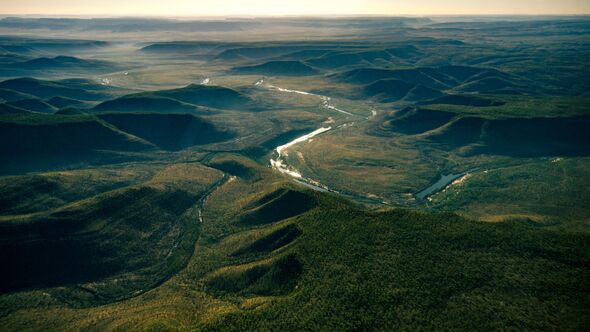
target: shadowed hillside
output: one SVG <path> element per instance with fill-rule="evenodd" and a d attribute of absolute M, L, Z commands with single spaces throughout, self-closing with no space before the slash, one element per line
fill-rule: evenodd
<path fill-rule="evenodd" d="M 253 243 L 232 253 L 232 255 L 236 256 L 269 252 L 285 246 L 293 241 L 301 235 L 302 231 L 294 224 L 290 224 L 264 237 L 257 240 Z"/>
<path fill-rule="evenodd" d="M 27 114 L 31 113 L 30 111 L 14 106 L 8 105 L 10 104 L 2 103 L 4 104 L 0 104 L 0 115 L 20 114 Z"/>
<path fill-rule="evenodd" d="M 431 99 L 438 97 L 442 95 L 440 91 L 418 84 L 413 84 L 403 81 L 395 79 L 384 79 L 375 82 L 364 87 L 364 95 L 372 97 L 382 102 L 393 102 L 404 99 L 410 101 L 415 101 Z"/>
<path fill-rule="evenodd" d="M 387 136 L 393 133 L 398 133 L 410 135 L 420 134 L 443 126 L 456 116 L 456 114 L 448 112 L 427 110 L 427 109 L 414 108 L 408 107 L 401 111 L 388 115 L 380 125 L 375 128 L 374 134 Z"/>
<path fill-rule="evenodd" d="M 19 78 L 0 82 L 0 88 L 12 90 L 22 93 L 29 94 L 43 99 L 57 97 L 65 97 L 75 99 L 91 101 L 105 99 L 109 96 L 99 91 L 88 91 L 85 89 L 89 88 L 101 89 L 97 86 L 88 86 L 87 82 L 81 81 L 73 81 L 73 80 L 57 82 L 47 81 L 30 78 Z"/>
<path fill-rule="evenodd" d="M 185 114 L 122 114 L 110 113 L 97 116 L 123 131 L 146 140 L 154 144 L 163 149 L 170 150 L 178 150 L 192 146 L 212 143 L 222 141 L 234 137 L 230 132 L 220 130 L 211 123 L 203 119 L 191 115 Z"/>
<path fill-rule="evenodd" d="M 90 117 L 70 118 L 61 118 L 57 117 L 48 121 L 42 118 L 38 123 L 36 117 L 16 118 L 16 121 L 0 121 L 2 137 L 0 141 L 0 152 L 5 153 L 22 154 L 45 151 L 79 151 L 97 149 L 130 150 L 139 150 L 149 148 L 148 144 L 134 137 L 114 129 Z"/>
<path fill-rule="evenodd" d="M 111 63 L 105 61 L 81 59 L 76 57 L 68 56 L 57 56 L 51 58 L 45 57 L 37 58 L 21 62 L 17 62 L 5 65 L 1 69 L 8 72 L 31 71 L 80 71 L 103 72 L 114 71 L 118 70 L 117 66 Z"/>
<path fill-rule="evenodd" d="M 240 223 L 247 225 L 254 225 L 271 223 L 298 215 L 314 207 L 315 205 L 314 199 L 308 194 L 287 189 L 280 189 L 263 197 L 252 203 L 250 207 L 244 212 L 240 219 Z"/>
<path fill-rule="evenodd" d="M 554 118 L 518 118 L 498 120 L 488 120 L 474 117 L 459 119 L 442 128 L 440 132 L 431 135 L 428 139 L 452 148 L 457 148 L 468 145 L 475 144 L 469 151 L 469 154 L 477 154 L 481 153 L 520 156 L 526 157 L 564 155 L 568 156 L 585 155 L 590 154 L 590 148 L 581 142 L 590 142 L 590 117 Z"/>
<path fill-rule="evenodd" d="M 286 76 L 300 76 L 315 75 L 319 73 L 317 70 L 299 61 L 271 61 L 259 65 L 236 67 L 232 69 L 232 73 L 243 74 L 255 74 L 273 76 L 271 75 Z"/>
<path fill-rule="evenodd" d="M 137 182 L 148 180 L 156 170 L 140 168 L 127 167 L 123 169 L 115 167 L 108 169 L 97 168 L 82 170 L 72 170 L 65 172 L 52 172 L 20 176 L 4 177 L 0 178 L 0 215 L 9 215 L 34 213 L 57 208 L 61 206 L 105 192 L 131 185 Z"/>
<path fill-rule="evenodd" d="M 20 92 L 8 89 L 0 89 L 0 98 L 4 101 L 9 102 L 35 98 L 33 95 Z"/>
<path fill-rule="evenodd" d="M 259 295 L 283 295 L 293 290 L 298 279 L 303 271 L 303 266 L 299 259 L 293 255 L 289 255 L 267 263 L 250 264 L 243 266 L 238 266 L 221 270 L 208 277 L 206 281 L 206 289 L 221 295 L 228 293 L 244 295 L 252 294 Z"/>
<path fill-rule="evenodd" d="M 61 165 L 75 164 L 89 160 L 100 161 L 100 150 L 131 151 L 144 151 L 153 149 L 153 145 L 136 137 L 120 131 L 94 118 L 84 116 L 78 117 L 51 115 L 26 115 L 0 119 L 0 154 L 5 161 L 0 168 L 1 172 L 9 172 L 52 168 Z"/>
<path fill-rule="evenodd" d="M 57 96 L 45 101 L 47 103 L 59 109 L 69 107 L 87 107 L 87 103 L 86 102 L 70 98 Z"/>
<path fill-rule="evenodd" d="M 101 112 L 145 112 L 168 113 L 191 113 L 196 111 L 198 109 L 193 105 L 187 104 L 174 99 L 155 96 L 151 93 L 144 93 L 125 96 L 120 98 L 103 102 L 92 108 L 92 111 Z"/>
<path fill-rule="evenodd" d="M 2 230 L 2 263 L 12 267 L 3 277 L 0 285 L 2 292 L 13 291 L 23 288 L 65 286 L 54 290 L 54 296 L 63 297 L 71 304 L 84 306 L 97 303 L 114 301 L 148 289 L 170 276 L 184 265 L 192 254 L 192 245 L 199 233 L 191 207 L 220 174 L 209 169 L 193 165 L 179 165 L 164 170 L 156 175 L 154 179 L 139 186 L 112 191 L 53 210 L 28 217 L 23 220 L 4 220 L 0 226 Z M 181 188 L 165 185 L 179 175 L 183 176 L 187 186 Z"/>
<path fill-rule="evenodd" d="M 491 99 L 484 98 L 473 95 L 446 95 L 426 102 L 420 103 L 425 105 L 432 104 L 459 105 L 480 107 L 497 106 L 501 106 L 505 104 L 504 102 L 491 100 Z"/>
<path fill-rule="evenodd" d="M 54 113 L 57 109 L 55 107 L 45 102 L 38 99 L 23 99 L 25 100 L 20 100 L 7 103 L 7 105 L 27 110 L 32 112 L 47 113 Z"/>
<path fill-rule="evenodd" d="M 530 89 L 523 86 L 519 81 L 522 79 L 509 75 L 497 70 L 492 69 L 464 66 L 444 66 L 435 68 L 427 67 L 408 69 L 394 69 L 362 68 L 331 75 L 332 79 L 342 82 L 348 82 L 358 84 L 367 84 L 374 83 L 381 80 L 396 80 L 405 82 L 406 84 L 421 85 L 430 89 L 443 91 L 452 89 L 459 92 L 476 92 L 483 93 L 516 94 L 531 93 Z M 432 99 L 441 95 L 433 95 Z"/>
<path fill-rule="evenodd" d="M 151 92 L 152 95 L 168 98 L 175 99 L 182 102 L 197 105 L 217 108 L 240 109 L 249 107 L 251 103 L 250 98 L 235 90 L 223 87 L 192 84 L 180 89 L 164 90 Z"/>

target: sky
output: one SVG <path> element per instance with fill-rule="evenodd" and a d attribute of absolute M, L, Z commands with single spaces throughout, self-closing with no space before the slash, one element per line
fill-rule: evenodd
<path fill-rule="evenodd" d="M 476 15 L 537 15 L 590 14 L 590 0 L 290 0 L 126 0 L 0 0 L 0 14 L 28 15 L 109 16 L 173 16 L 177 17 L 226 16 L 241 16 L 324 15 Z"/>

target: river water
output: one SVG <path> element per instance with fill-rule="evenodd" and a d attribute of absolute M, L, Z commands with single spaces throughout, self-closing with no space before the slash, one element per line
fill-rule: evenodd
<path fill-rule="evenodd" d="M 288 148 L 296 144 L 308 141 L 310 139 L 320 134 L 332 129 L 332 127 L 322 127 L 314 131 L 305 135 L 299 137 L 283 145 L 278 146 L 275 150 L 276 154 L 276 159 L 270 159 L 271 166 L 280 172 L 291 176 L 297 179 L 303 179 L 302 175 L 298 171 L 291 167 L 289 167 L 283 159 L 283 151 Z"/>
<path fill-rule="evenodd" d="M 423 199 L 432 194 L 444 188 L 455 180 L 466 174 L 465 173 L 451 174 L 453 173 L 446 175 L 441 175 L 440 179 L 428 187 L 421 191 L 416 194 L 416 198 Z"/>

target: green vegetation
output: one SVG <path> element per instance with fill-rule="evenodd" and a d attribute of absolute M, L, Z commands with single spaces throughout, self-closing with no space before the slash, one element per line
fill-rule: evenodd
<path fill-rule="evenodd" d="M 160 114 L 138 113 L 130 114 L 110 113 L 97 116 L 103 120 L 126 132 L 150 142 L 158 146 L 163 149 L 172 150 L 179 150 L 196 145 L 200 145 L 229 139 L 234 136 L 229 132 L 220 130 L 213 124 L 206 120 L 187 114 Z"/>
<path fill-rule="evenodd" d="M 319 201 L 318 207 L 297 217 L 259 228 L 229 234 L 212 242 L 197 241 L 194 256 L 183 271 L 154 290 L 127 301 L 79 310 L 66 309 L 52 302 L 26 310 L 15 311 L 2 319 L 4 325 L 14 329 L 24 326 L 19 323 L 28 310 L 36 310 L 28 321 L 55 328 L 114 328 L 147 327 L 172 321 L 175 326 L 210 330 L 273 329 L 291 328 L 304 329 L 415 328 L 492 329 L 510 326 L 521 329 L 549 329 L 556 326 L 570 330 L 582 329 L 588 323 L 583 313 L 589 304 L 585 295 L 589 292 L 587 234 L 562 230 L 555 226 L 542 226 L 517 220 L 498 224 L 474 222 L 449 214 L 425 214 L 401 210 L 368 212 L 341 199 L 318 193 L 309 193 Z M 214 219 L 206 219 L 227 204 L 227 190 L 240 194 L 242 183 L 223 185 L 224 190 L 215 193 L 207 200 L 204 233 L 214 229 Z M 297 229 L 298 236 L 285 242 L 279 239 Z M 2 300 L 6 305 L 19 298 L 13 295 Z M 35 296 L 33 292 L 21 293 L 20 298 Z"/>
<path fill-rule="evenodd" d="M 178 101 L 174 99 L 153 96 L 148 93 L 144 96 L 140 94 L 136 95 L 125 96 L 117 99 L 106 101 L 92 108 L 92 111 L 101 112 L 141 112 L 180 113 L 187 113 L 194 112 L 197 110 L 195 106 Z"/>
<path fill-rule="evenodd" d="M 315 75 L 319 73 L 317 70 L 299 61 L 271 61 L 259 65 L 236 67 L 231 70 L 235 73 L 242 74 L 251 74 L 287 76 L 300 76 Z"/>
<path fill-rule="evenodd" d="M 515 217 L 527 218 L 536 221 L 547 219 L 551 223 L 563 217 L 584 225 L 590 216 L 585 203 L 590 198 L 586 189 L 588 166 L 587 158 L 569 158 L 557 157 L 533 162 L 527 164 L 495 169 L 482 169 L 471 174 L 460 183 L 432 197 L 431 204 L 442 209 L 464 213 L 491 221 L 501 221 L 506 218 Z"/>
<path fill-rule="evenodd" d="M 3 265 L 12 267 L 3 277 L 2 292 L 34 287 L 57 287 L 51 292 L 53 296 L 75 306 L 95 305 L 102 302 L 109 302 L 140 293 L 167 278 L 182 267 L 192 254 L 192 246 L 198 235 L 199 225 L 194 219 L 196 211 L 191 207 L 220 174 L 212 170 L 199 166 L 181 164 L 168 167 L 155 174 L 153 178 L 141 184 L 113 190 L 63 205 L 57 208 L 18 217 L 5 217 L 2 223 L 2 235 Z M 58 176 L 55 191 L 65 185 Z M 82 194 L 85 188 L 73 188 L 72 194 Z M 182 185 L 176 182 L 181 175 L 183 180 Z"/>
<path fill-rule="evenodd" d="M 85 86 L 83 90 L 78 84 L 71 84 L 72 82 L 54 82 L 29 78 L 18 78 L 20 79 L 7 80 L 0 83 L 0 88 L 11 90 L 21 93 L 30 94 L 40 98 L 50 98 L 58 96 L 76 99 L 92 101 L 109 98 L 101 90 L 100 86 L 95 86 L 91 87 L 94 91 Z"/>
<path fill-rule="evenodd" d="M 528 330 L 586 331 L 590 325 L 590 156 L 589 69 L 587 64 L 590 24 L 587 18 L 416 18 L 341 18 L 325 20 L 287 17 L 267 19 L 188 20 L 0 18 L 0 34 L 9 29 L 11 36 L 0 36 L 0 261 L 0 326 L 7 331 L 40 330 Z M 59 38 L 89 38 L 95 34 L 108 41 Z M 427 197 L 416 194 L 437 187 Z M 453 179 L 438 187 L 439 179 Z"/>
<path fill-rule="evenodd" d="M 209 86 L 192 84 L 183 88 L 168 90 L 158 91 L 153 94 L 163 97 L 175 99 L 179 101 L 196 105 L 220 108 L 229 108 L 229 109 L 246 107 L 250 101 L 248 97 L 232 89 L 221 87 Z"/>

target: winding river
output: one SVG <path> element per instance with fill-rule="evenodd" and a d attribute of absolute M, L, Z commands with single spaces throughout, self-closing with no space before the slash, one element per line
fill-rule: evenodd
<path fill-rule="evenodd" d="M 271 167 L 276 170 L 293 178 L 295 182 L 318 191 L 335 193 L 342 196 L 359 200 L 374 204 L 382 204 L 387 205 L 390 204 L 380 199 L 376 199 L 358 194 L 354 193 L 345 193 L 334 190 L 315 180 L 304 177 L 298 170 L 291 166 L 289 166 L 284 158 L 287 155 L 286 150 L 294 145 L 306 142 L 316 136 L 332 130 L 334 128 L 330 126 L 328 127 L 321 127 L 305 135 L 299 137 L 285 144 L 276 147 L 274 151 L 273 156 L 270 160 Z M 321 99 L 324 108 L 349 116 L 359 116 L 336 107 L 330 104 L 331 97 L 303 91 L 283 88 L 268 84 L 265 84 L 263 78 L 255 83 L 255 86 L 264 87 L 268 89 L 288 93 L 292 93 L 317 97 Z M 339 129 L 354 125 L 354 122 L 339 125 L 334 129 Z M 376 116 L 376 111 L 372 110 L 371 115 Z M 331 122 L 324 122 L 325 124 L 335 122 L 330 116 Z M 366 119 L 372 118 L 370 116 Z"/>
<path fill-rule="evenodd" d="M 264 80 L 260 80 L 254 84 L 257 86 L 263 86 L 269 89 L 278 91 L 282 92 L 299 94 L 304 95 L 319 97 L 322 101 L 322 105 L 327 109 L 341 113 L 347 115 L 355 115 L 349 112 L 338 108 L 330 104 L 331 97 L 326 96 L 308 92 L 304 91 L 288 89 L 268 84 L 264 84 Z"/>
<path fill-rule="evenodd" d="M 283 151 L 292 146 L 299 143 L 305 142 L 314 137 L 320 134 L 332 129 L 332 127 L 322 127 L 314 131 L 305 135 L 299 137 L 283 145 L 281 145 L 275 148 L 276 155 L 276 159 L 270 159 L 270 163 L 273 168 L 284 174 L 286 174 L 297 179 L 302 179 L 303 177 L 298 171 L 291 167 L 289 167 L 283 159 Z"/>

